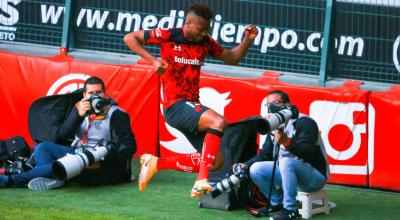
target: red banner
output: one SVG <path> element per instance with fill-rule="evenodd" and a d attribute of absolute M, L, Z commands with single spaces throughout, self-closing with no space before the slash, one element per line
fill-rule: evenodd
<path fill-rule="evenodd" d="M 361 82 L 349 81 L 336 88 L 310 87 L 286 84 L 278 80 L 279 73 L 267 72 L 260 79 L 247 79 L 229 78 L 202 73 L 200 85 L 200 99 L 202 103 L 226 117 L 229 124 L 254 115 L 263 115 L 267 114 L 266 101 L 267 93 L 272 90 L 279 89 L 287 92 L 293 104 L 297 105 L 301 113 L 308 115 L 315 119 L 319 127 L 329 160 L 331 173 L 330 183 L 335 183 L 375 187 L 400 191 L 400 174 L 397 170 L 396 157 L 400 152 L 396 137 L 400 124 L 398 114 L 400 110 L 400 90 L 398 86 L 386 92 L 371 92 L 358 89 Z M 19 135 L 23 136 L 33 145 L 29 135 L 27 121 L 28 109 L 32 102 L 41 97 L 48 95 L 67 93 L 81 87 L 89 75 L 98 76 L 104 80 L 107 92 L 118 104 L 130 114 L 132 128 L 139 147 L 135 157 L 147 152 L 165 157 L 194 152 L 194 149 L 183 134 L 165 123 L 161 110 L 159 91 L 159 76 L 151 71 L 151 66 L 142 61 L 132 65 L 118 65 L 83 62 L 75 60 L 71 56 L 37 57 L 0 52 L 0 101 L 1 105 L 0 132 L 0 140 Z M 259 143 L 263 142 L 262 136 Z"/>
<path fill-rule="evenodd" d="M 158 119 L 159 91 L 158 87 L 159 83 L 157 75 L 152 73 L 147 69 L 137 68 L 133 65 L 115 65 L 83 62 L 75 60 L 68 56 L 47 57 L 34 57 L 0 52 L 0 59 L 1 73 L 0 83 L 2 91 L 0 94 L 0 102 L 7 108 L 2 108 L 0 132 L 0 138 L 5 139 L 19 134 L 25 137 L 32 145 L 33 143 L 28 133 L 27 122 L 28 109 L 32 102 L 41 97 L 48 95 L 65 94 L 82 87 L 85 80 L 90 76 L 99 76 L 105 83 L 107 92 L 120 106 L 130 114 L 131 120 L 131 125 L 137 142 L 138 148 L 136 155 L 141 155 L 144 151 L 157 154 L 158 145 Z"/>
<path fill-rule="evenodd" d="M 372 166 L 370 168 L 370 186 L 372 187 L 395 190 L 400 191 L 400 163 L 398 157 L 400 154 L 400 144 L 398 140 L 400 129 L 400 119 L 399 115 L 400 111 L 400 86 L 393 86 L 389 91 L 381 92 L 372 92 L 370 96 L 370 115 L 374 114 L 375 120 L 369 119 L 370 127 L 374 125 L 375 129 L 370 133 L 374 132 L 374 136 L 371 136 L 369 142 L 375 146 L 371 154 L 373 156 L 370 158 Z"/>

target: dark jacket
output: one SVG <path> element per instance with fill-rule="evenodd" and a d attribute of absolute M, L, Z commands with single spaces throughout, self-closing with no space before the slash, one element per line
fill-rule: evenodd
<path fill-rule="evenodd" d="M 63 95 L 50 96 L 39 99 L 32 104 L 29 111 L 28 126 L 32 137 L 37 143 L 48 141 L 64 145 L 69 146 L 74 138 L 76 132 L 85 118 L 80 116 L 75 106 L 76 102 L 82 99 L 82 92 L 80 91 L 75 93 Z M 111 116 L 110 122 L 111 136 L 112 140 L 116 145 L 107 155 L 101 163 L 101 170 L 85 169 L 78 177 L 81 181 L 90 184 L 108 184 L 129 181 L 131 174 L 131 170 L 130 163 L 133 155 L 136 151 L 136 142 L 130 124 L 130 118 L 127 113 L 117 109 Z"/>
<path fill-rule="evenodd" d="M 317 125 L 315 121 L 308 117 L 301 117 L 293 123 L 294 125 L 295 135 L 291 139 L 291 143 L 288 148 L 289 152 L 302 159 L 310 164 L 322 174 L 327 177 L 326 171 L 327 165 L 325 157 L 318 144 L 319 130 Z M 272 156 L 274 144 L 271 137 L 272 133 L 269 133 L 259 153 L 245 163 L 249 166 L 254 163 L 260 161 L 272 161 Z"/>

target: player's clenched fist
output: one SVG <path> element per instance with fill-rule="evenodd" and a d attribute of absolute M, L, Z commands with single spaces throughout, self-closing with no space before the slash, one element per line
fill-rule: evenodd
<path fill-rule="evenodd" d="M 245 29 L 245 38 L 250 39 L 248 40 L 252 40 L 256 38 L 258 34 L 258 30 L 255 25 L 252 24 L 248 25 Z"/>
<path fill-rule="evenodd" d="M 156 59 L 158 60 L 154 61 L 153 65 L 155 72 L 159 73 L 157 74 L 161 74 L 163 73 L 167 70 L 168 66 L 168 63 L 167 62 L 163 60 L 160 60 Z"/>

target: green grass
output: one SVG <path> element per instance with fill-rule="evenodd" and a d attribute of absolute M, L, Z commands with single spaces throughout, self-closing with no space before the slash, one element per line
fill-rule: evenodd
<path fill-rule="evenodd" d="M 35 192 L 25 188 L 0 189 L 0 219 L 86 219 L 105 219 L 109 220 L 120 219 L 188 219 L 192 220 L 199 219 L 255 219 L 242 209 L 227 211 L 198 208 L 197 202 L 190 197 L 189 193 L 195 178 L 194 174 L 171 171 L 164 171 L 156 174 L 148 186 L 145 192 L 139 193 L 137 186 L 137 182 L 112 186 L 87 187 L 76 184 L 70 184 L 61 189 L 44 192 Z M 337 207 L 331 210 L 331 214 L 327 215 L 321 214 L 315 215 L 312 219 L 399 219 L 400 213 L 400 193 L 395 193 L 329 185 L 327 187 L 330 199 L 329 200 L 336 203 Z M 138 168 L 138 161 L 134 160 L 134 166 Z M 137 168 L 133 172 L 138 173 Z"/>

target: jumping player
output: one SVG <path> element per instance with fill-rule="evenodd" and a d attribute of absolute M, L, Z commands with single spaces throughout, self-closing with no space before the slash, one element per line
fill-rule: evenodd
<path fill-rule="evenodd" d="M 223 160 L 219 150 L 222 135 L 227 126 L 225 118 L 207 107 L 200 104 L 199 99 L 199 91 L 200 69 L 207 55 L 221 60 L 226 64 L 236 65 L 245 55 L 252 41 L 258 35 L 258 30 L 254 25 L 250 25 L 245 28 L 243 41 L 233 49 L 224 49 L 212 38 L 208 34 L 213 13 L 206 4 L 197 3 L 190 6 L 186 16 L 185 25 L 181 28 L 142 30 L 129 33 L 124 37 L 124 41 L 131 50 L 147 61 L 151 63 L 157 73 L 161 74 L 163 112 L 167 123 L 184 133 L 191 143 L 202 142 L 196 150 L 202 154 L 195 153 L 179 157 L 167 158 L 159 158 L 153 155 L 145 154 L 140 157 L 142 165 L 139 180 L 139 190 L 144 191 L 149 180 L 159 170 L 170 169 L 187 172 L 199 172 L 191 193 L 191 197 L 198 198 L 203 194 L 210 191 L 211 187 L 208 183 L 208 171 L 220 168 Z M 142 44 L 159 44 L 161 53 L 161 59 L 157 59 L 144 48 Z"/>

